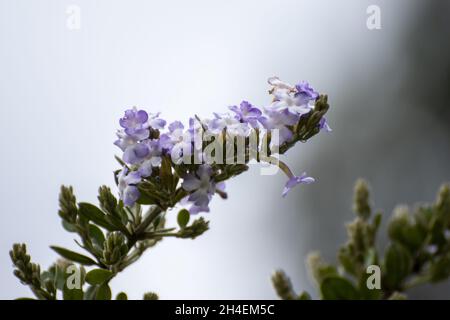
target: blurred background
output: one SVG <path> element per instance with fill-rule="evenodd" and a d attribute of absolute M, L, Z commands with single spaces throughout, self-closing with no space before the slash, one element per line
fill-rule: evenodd
<path fill-rule="evenodd" d="M 280 197 L 285 180 L 284 175 L 261 176 L 258 166 L 228 184 L 229 200 L 214 199 L 209 215 L 211 230 L 194 241 L 174 239 L 165 240 L 112 282 L 113 293 L 124 290 L 133 298 L 140 299 L 145 291 L 155 291 L 164 299 L 271 299 L 276 297 L 269 280 L 274 269 L 282 268 L 290 275 L 296 290 L 315 291 L 305 268 L 305 256 L 312 250 L 320 250 L 327 261 L 334 262 L 337 248 L 346 238 L 344 222 L 353 219 L 351 208 L 353 182 L 361 176 L 371 183 L 374 206 L 384 211 L 386 220 L 395 206 L 433 200 L 440 184 L 450 178 L 450 2 L 438 0 L 354 0 L 336 1 L 328 0 L 190 1 L 174 0 L 162 2 L 96 0 L 51 1 L 0 0 L 0 166 L 3 171 L 0 181 L 1 222 L 0 227 L 0 298 L 7 299 L 31 295 L 14 277 L 8 252 L 14 242 L 26 242 L 33 259 L 46 268 L 58 257 L 47 246 L 57 244 L 76 249 L 72 236 L 62 229 L 57 213 L 60 184 L 72 184 L 79 201 L 96 202 L 97 188 L 104 183 L 114 188 L 112 172 L 118 167 L 112 155 L 120 153 L 113 145 L 118 119 L 126 108 L 134 105 L 161 112 L 169 120 L 186 119 L 194 113 L 205 116 L 246 99 L 261 107 L 269 102 L 266 79 L 273 74 L 288 82 L 307 80 L 320 92 L 329 94 L 331 107 L 327 118 L 334 132 L 320 134 L 307 143 L 291 150 L 286 160 L 295 172 L 306 171 L 317 179 L 316 183 L 293 190 L 285 200 Z M 450 284 L 417 288 L 410 295 L 414 298 L 450 298 Z M 366 24 L 369 5 L 378 5 L 381 13 L 381 29 L 369 30 Z M 80 12 L 79 29 L 73 20 L 75 13 Z"/>

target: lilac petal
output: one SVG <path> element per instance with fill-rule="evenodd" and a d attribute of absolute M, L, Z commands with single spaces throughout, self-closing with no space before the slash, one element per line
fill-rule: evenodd
<path fill-rule="evenodd" d="M 289 179 L 286 184 L 282 193 L 282 196 L 285 197 L 289 192 L 292 188 L 299 184 L 309 184 L 314 182 L 316 180 L 315 179 L 311 177 L 307 177 L 305 172 L 300 176 L 294 176 Z"/>
<path fill-rule="evenodd" d="M 293 134 L 291 130 L 286 127 L 281 127 L 279 130 L 279 144 L 277 145 L 280 145 L 286 142 L 291 140 L 293 136 Z M 272 142 L 276 143 L 275 141 Z"/>
<path fill-rule="evenodd" d="M 201 165 L 197 170 L 197 174 L 200 179 L 206 178 L 209 179 L 212 174 L 212 168 L 208 165 Z"/>
<path fill-rule="evenodd" d="M 166 134 L 162 134 L 159 138 L 159 144 L 162 149 L 169 150 L 173 147 L 172 139 Z"/>
<path fill-rule="evenodd" d="M 266 130 L 270 130 L 274 128 L 273 123 L 266 117 L 263 116 L 258 119 L 258 120 Z"/>
<path fill-rule="evenodd" d="M 137 111 L 136 115 L 136 119 L 139 123 L 143 124 L 148 120 L 148 116 L 147 112 L 143 110 L 138 110 L 140 111 Z"/>
<path fill-rule="evenodd" d="M 171 123 L 168 128 L 170 132 L 172 132 L 178 129 L 184 129 L 184 124 L 183 126 L 182 122 L 178 121 L 175 121 Z"/>
<path fill-rule="evenodd" d="M 261 116 L 262 112 L 257 108 L 253 106 L 253 105 L 246 101 L 242 101 L 240 105 L 241 111 L 248 117 L 257 117 Z"/>
<path fill-rule="evenodd" d="M 236 106 L 229 106 L 228 108 L 232 111 L 238 114 L 240 114 L 241 110 Z"/>
<path fill-rule="evenodd" d="M 222 182 L 218 183 L 215 185 L 216 189 L 217 190 L 223 192 L 227 191 L 226 190 L 226 187 L 225 182 Z"/>
<path fill-rule="evenodd" d="M 257 118 L 261 116 L 262 114 L 261 110 L 260 110 L 257 108 L 252 108 L 249 110 L 248 111 L 246 115 L 247 118 Z"/>
<path fill-rule="evenodd" d="M 189 175 L 186 175 L 182 184 L 183 189 L 184 189 L 189 192 L 197 189 L 200 187 L 201 181 L 193 175 L 191 174 L 187 174 Z"/>
<path fill-rule="evenodd" d="M 197 190 L 189 196 L 189 200 L 195 203 L 193 204 L 200 207 L 207 207 L 209 203 L 210 199 L 208 194 L 201 190 Z"/>
<path fill-rule="evenodd" d="M 319 126 L 320 130 L 323 130 L 327 132 L 331 132 L 332 130 L 329 126 L 325 118 L 323 117 L 322 117 L 319 123 Z"/>
<path fill-rule="evenodd" d="M 147 177 L 151 176 L 152 172 L 152 162 L 149 160 L 145 160 L 141 165 L 138 170 L 139 174 L 143 177 Z"/>
<path fill-rule="evenodd" d="M 210 210 L 208 206 L 203 207 L 194 205 L 192 205 L 189 209 L 190 214 L 194 214 L 193 215 L 203 212 L 209 212 Z"/>
<path fill-rule="evenodd" d="M 216 119 L 211 120 L 208 125 L 208 129 L 213 133 L 218 133 L 218 132 L 223 130 L 224 129 L 224 125 L 222 119 L 220 119 L 216 118 Z"/>
<path fill-rule="evenodd" d="M 120 132 L 117 132 L 117 136 L 120 138 L 114 142 L 114 145 L 118 146 L 122 151 L 125 151 L 126 148 L 132 145 L 136 144 L 137 140 L 130 136 L 129 136 L 122 131 L 118 131 Z"/>
<path fill-rule="evenodd" d="M 151 162 L 152 166 L 156 167 L 161 165 L 162 159 L 161 157 L 157 156 L 153 156 L 149 161 Z"/>
<path fill-rule="evenodd" d="M 141 176 L 139 172 L 135 171 L 128 173 L 126 177 L 125 178 L 126 183 L 129 184 L 136 184 L 142 181 Z"/>
<path fill-rule="evenodd" d="M 123 155 L 123 160 L 127 163 L 131 164 L 135 164 L 143 160 L 149 153 L 149 149 L 146 144 L 142 143 L 140 143 L 129 147 L 126 149 Z"/>
<path fill-rule="evenodd" d="M 126 109 L 124 117 L 119 120 L 120 125 L 124 128 L 133 130 L 138 129 L 142 129 L 148 118 L 148 114 L 143 110 L 139 110 L 139 111 L 135 108 L 127 110 Z"/>
<path fill-rule="evenodd" d="M 123 131 L 132 138 L 136 140 L 143 140 L 148 138 L 150 133 L 148 129 L 137 129 L 127 128 Z"/>
<path fill-rule="evenodd" d="M 296 95 L 295 96 L 299 99 L 299 103 L 302 104 L 306 104 L 310 101 L 315 100 L 318 98 L 319 94 L 310 86 L 308 82 L 304 81 L 303 81 L 298 84 L 295 87 L 297 91 Z"/>
<path fill-rule="evenodd" d="M 140 195 L 140 193 L 137 187 L 133 186 L 129 186 L 127 187 L 126 187 L 123 193 L 123 199 L 122 199 L 125 206 L 133 206 L 134 204 L 138 199 Z"/>
<path fill-rule="evenodd" d="M 162 119 L 156 118 L 149 121 L 150 128 L 151 127 L 155 129 L 163 129 L 165 127 L 166 123 L 166 121 Z"/>
<path fill-rule="evenodd" d="M 299 116 L 296 114 L 289 112 L 288 108 L 279 113 L 280 117 L 280 121 L 281 120 L 283 124 L 291 126 L 295 125 L 299 120 Z"/>

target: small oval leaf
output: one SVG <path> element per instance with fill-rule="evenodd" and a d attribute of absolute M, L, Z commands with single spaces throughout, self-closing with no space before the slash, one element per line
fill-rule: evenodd
<path fill-rule="evenodd" d="M 99 285 L 103 284 L 109 280 L 112 276 L 113 274 L 111 271 L 103 269 L 96 269 L 89 271 L 86 275 L 86 282 L 92 285 Z"/>
<path fill-rule="evenodd" d="M 346 279 L 339 277 L 330 277 L 324 279 L 320 287 L 323 300 L 356 300 L 360 298 L 358 292 L 351 282 Z"/>
<path fill-rule="evenodd" d="M 105 240 L 105 237 L 101 229 L 96 226 L 92 224 L 90 224 L 89 227 L 89 236 L 91 237 L 92 241 L 98 248 L 103 249 Z"/>
<path fill-rule="evenodd" d="M 404 279 L 408 276 L 411 271 L 413 262 L 411 255 L 407 249 L 403 245 L 394 242 L 392 245 L 390 245 L 385 254 L 384 266 L 385 268 L 384 273 L 384 277 L 386 286 L 390 289 L 396 289 L 400 287 Z"/>
<path fill-rule="evenodd" d="M 95 299 L 96 297 L 96 300 L 111 300 L 111 290 L 107 283 L 102 285 L 97 288 Z"/>
<path fill-rule="evenodd" d="M 190 218 L 190 214 L 188 210 L 184 209 L 180 210 L 177 217 L 177 221 L 180 227 L 182 228 L 186 227 L 189 222 Z"/>
<path fill-rule="evenodd" d="M 83 300 L 84 293 L 83 292 L 81 289 L 75 289 L 77 288 L 70 289 L 65 285 L 63 289 L 63 299 L 66 300 Z"/>

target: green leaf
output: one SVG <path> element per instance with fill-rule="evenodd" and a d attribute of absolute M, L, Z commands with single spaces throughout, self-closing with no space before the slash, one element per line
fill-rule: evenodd
<path fill-rule="evenodd" d="M 79 211 L 80 215 L 84 217 L 102 227 L 110 231 L 114 231 L 118 229 L 117 228 L 107 221 L 106 218 L 105 214 L 97 207 L 89 203 L 80 203 L 78 204 L 79 208 Z"/>
<path fill-rule="evenodd" d="M 298 297 L 297 299 L 300 300 L 311 300 L 311 297 L 309 293 L 305 291 L 303 291 Z"/>
<path fill-rule="evenodd" d="M 160 171 L 160 175 L 161 183 L 166 189 L 170 191 L 174 191 L 174 183 L 171 164 L 172 162 L 171 158 L 168 156 L 166 156 L 162 158 L 162 159 Z"/>
<path fill-rule="evenodd" d="M 383 293 L 381 289 L 372 288 L 374 289 L 369 289 L 367 281 L 372 274 L 370 273 L 363 272 L 359 281 L 359 291 L 361 298 L 361 299 L 368 300 L 378 300 L 382 298 Z"/>
<path fill-rule="evenodd" d="M 95 299 L 98 300 L 111 300 L 111 290 L 108 284 L 103 284 L 97 288 Z"/>
<path fill-rule="evenodd" d="M 54 274 L 54 284 L 57 289 L 62 290 L 63 290 L 65 283 L 67 274 L 65 273 L 65 269 L 61 268 L 58 264 L 55 265 Z"/>
<path fill-rule="evenodd" d="M 116 299 L 117 300 L 128 300 L 127 294 L 123 292 L 119 292 L 121 293 L 117 294 Z"/>
<path fill-rule="evenodd" d="M 105 236 L 104 235 L 100 228 L 92 224 L 90 224 L 89 227 L 89 234 L 92 240 L 92 241 L 98 248 L 103 249 L 105 240 Z"/>
<path fill-rule="evenodd" d="M 85 291 L 84 296 L 84 300 L 95 300 L 95 297 L 97 292 L 98 286 L 89 286 L 87 290 Z"/>
<path fill-rule="evenodd" d="M 184 209 L 183 209 L 179 211 L 177 218 L 178 225 L 182 228 L 186 227 L 190 219 L 190 214 L 188 210 Z"/>
<path fill-rule="evenodd" d="M 359 299 L 359 294 L 357 290 L 350 281 L 344 278 L 340 277 L 329 277 L 324 279 L 320 287 L 322 298 L 326 300 L 355 300 Z"/>
<path fill-rule="evenodd" d="M 140 196 L 136 202 L 139 204 L 144 205 L 151 205 L 156 203 L 155 199 L 149 196 L 147 192 L 142 192 L 140 188 L 138 186 L 138 188 L 140 191 Z"/>
<path fill-rule="evenodd" d="M 114 274 L 110 271 L 105 269 L 96 269 L 89 271 L 86 276 L 86 282 L 92 285 L 99 285 L 103 284 L 109 280 L 112 276 Z"/>
<path fill-rule="evenodd" d="M 389 289 L 395 289 L 400 288 L 402 282 L 410 273 L 412 268 L 413 260 L 409 252 L 405 247 L 398 243 L 392 243 L 385 253 L 384 267 L 385 267 L 384 273 L 386 285 Z"/>
<path fill-rule="evenodd" d="M 437 282 L 442 281 L 446 279 L 450 276 L 450 255 L 448 254 L 441 257 L 440 257 L 431 263 L 429 270 L 430 276 L 430 281 L 433 282 Z"/>
<path fill-rule="evenodd" d="M 74 224 L 72 224 L 64 220 L 62 220 L 62 225 L 65 230 L 72 233 L 76 232 L 77 230 Z"/>
<path fill-rule="evenodd" d="M 84 293 L 83 293 L 82 289 L 75 289 L 77 288 L 70 289 L 65 285 L 63 289 L 63 299 L 66 300 L 83 300 Z"/>
<path fill-rule="evenodd" d="M 55 246 L 51 246 L 49 247 L 63 257 L 74 262 L 77 262 L 81 264 L 89 266 L 90 265 L 95 265 L 96 263 L 95 261 L 90 258 L 78 253 L 71 251 L 67 249 Z"/>
<path fill-rule="evenodd" d="M 357 269 L 357 264 L 355 261 L 354 257 L 347 247 L 346 246 L 340 248 L 338 254 L 338 259 L 340 263 L 343 268 L 348 274 L 356 276 L 358 272 Z"/>

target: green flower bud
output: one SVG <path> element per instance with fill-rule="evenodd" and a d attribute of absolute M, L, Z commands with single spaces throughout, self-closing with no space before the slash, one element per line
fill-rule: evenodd
<path fill-rule="evenodd" d="M 72 224 L 76 223 L 76 219 L 78 214 L 78 210 L 75 197 L 73 193 L 73 189 L 71 186 L 67 187 L 62 185 L 61 187 L 59 198 L 59 204 L 60 208 L 58 212 L 59 216 L 65 221 Z"/>
<path fill-rule="evenodd" d="M 152 292 L 148 292 L 144 294 L 143 299 L 144 300 L 158 300 L 159 298 L 159 297 L 156 293 Z"/>
<path fill-rule="evenodd" d="M 101 209 L 111 215 L 116 215 L 117 204 L 117 200 L 111 192 L 110 188 L 106 186 L 101 186 L 99 189 L 99 194 L 98 198 L 100 205 Z"/>
<path fill-rule="evenodd" d="M 368 219 L 370 216 L 371 212 L 371 208 L 369 204 L 369 191 L 368 184 L 363 180 L 361 179 L 356 182 L 354 189 L 354 211 L 358 216 L 364 220 Z"/>
<path fill-rule="evenodd" d="M 325 278 L 339 275 L 338 274 L 337 269 L 333 266 L 324 262 L 320 256 L 319 252 L 313 252 L 308 254 L 307 259 L 307 265 L 311 276 L 316 282 L 319 287 Z"/>
<path fill-rule="evenodd" d="M 294 300 L 296 295 L 294 291 L 293 290 L 292 285 L 290 280 L 287 276 L 282 270 L 278 270 L 273 274 L 271 279 L 278 296 L 283 300 Z"/>
<path fill-rule="evenodd" d="M 205 232 L 209 229 L 209 222 L 205 221 L 203 217 L 201 217 L 193 222 L 191 225 L 180 230 L 178 236 L 180 238 L 190 238 L 194 239 L 199 236 Z"/>
<path fill-rule="evenodd" d="M 119 232 L 111 232 L 108 236 L 104 243 L 103 256 L 103 260 L 105 264 L 109 265 L 113 265 L 119 262 L 128 252 L 128 248 L 125 237 Z"/>

